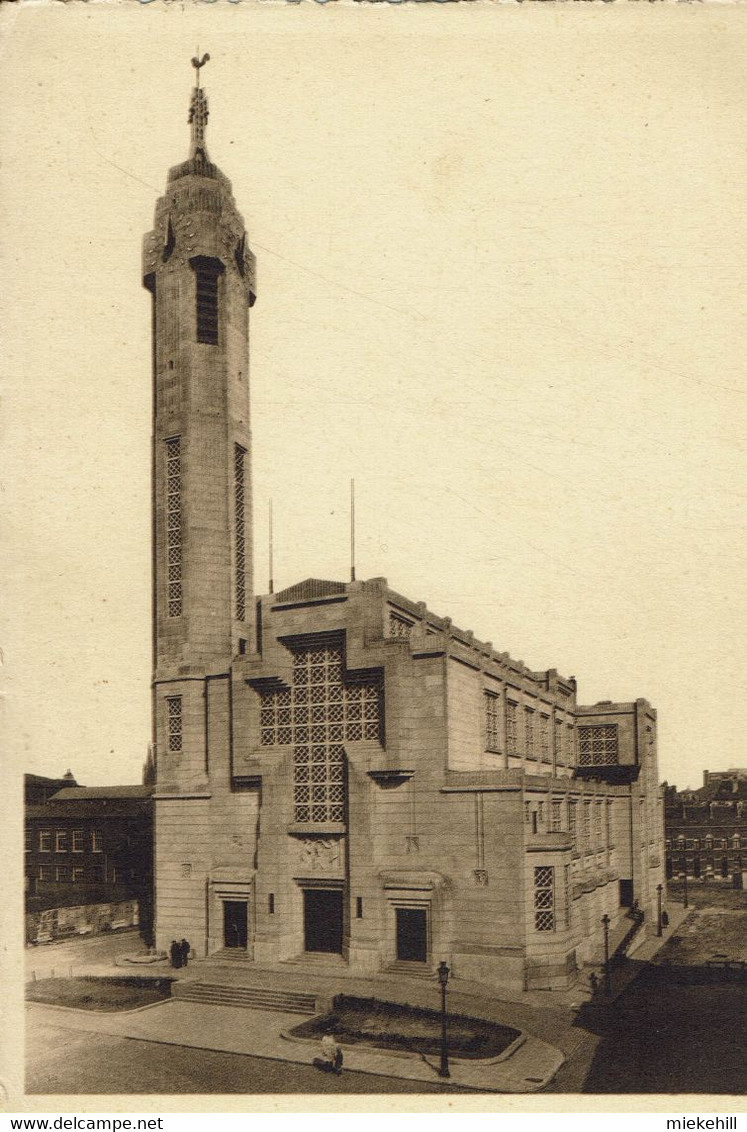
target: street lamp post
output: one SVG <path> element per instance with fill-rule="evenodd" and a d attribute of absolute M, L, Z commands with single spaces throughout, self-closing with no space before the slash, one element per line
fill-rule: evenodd
<path fill-rule="evenodd" d="M 604 931 L 604 989 L 606 996 L 611 993 L 609 950 L 609 931 L 610 917 L 605 913 L 602 918 L 602 922 Z"/>
<path fill-rule="evenodd" d="M 688 890 L 687 883 L 688 883 L 687 872 L 686 871 L 681 875 L 683 876 L 684 892 L 684 908 L 688 908 Z"/>
<path fill-rule="evenodd" d="M 441 1051 L 438 1075 L 445 1078 L 450 1077 L 448 1059 L 447 1028 L 446 993 L 450 970 L 445 961 L 441 961 L 437 970 L 441 991 Z"/>
<path fill-rule="evenodd" d="M 662 937 L 662 899 L 663 885 L 659 883 L 656 890 L 657 892 L 657 937 Z"/>

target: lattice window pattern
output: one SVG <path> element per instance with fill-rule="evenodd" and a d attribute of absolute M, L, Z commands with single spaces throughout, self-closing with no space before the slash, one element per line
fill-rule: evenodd
<path fill-rule="evenodd" d="M 507 700 L 506 705 L 506 740 L 507 752 L 510 756 L 518 754 L 518 706 L 514 701 Z"/>
<path fill-rule="evenodd" d="M 534 868 L 534 901 L 535 931 L 555 931 L 555 897 L 554 866 L 540 866 Z"/>
<path fill-rule="evenodd" d="M 182 701 L 181 697 L 167 697 L 167 710 L 168 750 L 171 752 L 180 752 L 182 749 Z"/>
<path fill-rule="evenodd" d="M 295 822 L 327 823 L 344 821 L 346 793 L 344 742 L 380 739 L 381 730 L 382 690 L 379 678 L 351 681 L 345 681 L 342 647 L 313 645 L 293 649 L 293 682 L 292 687 L 260 692 L 260 719 L 261 741 L 263 745 L 292 744 L 294 749 L 293 775 Z"/>
<path fill-rule="evenodd" d="M 528 756 L 534 755 L 534 710 L 527 708 L 524 713 L 525 735 L 525 751 Z"/>
<path fill-rule="evenodd" d="M 484 707 L 486 736 L 485 745 L 487 751 L 500 752 L 500 697 L 493 692 L 484 691 Z"/>
<path fill-rule="evenodd" d="M 236 443 L 234 450 L 234 494 L 235 516 L 235 615 L 237 620 L 242 621 L 246 620 L 246 527 L 245 468 L 246 450 Z"/>
<path fill-rule="evenodd" d="M 394 613 L 390 613 L 389 622 L 389 638 L 396 638 L 405 639 L 411 636 L 414 626 L 412 622 Z"/>
<path fill-rule="evenodd" d="M 605 724 L 597 726 L 580 726 L 578 730 L 579 766 L 609 765 L 618 763 L 618 747 L 617 724 Z"/>
<path fill-rule="evenodd" d="M 182 613 L 182 485 L 181 444 L 179 436 L 166 440 L 166 501 L 167 605 L 169 617 L 179 617 Z"/>

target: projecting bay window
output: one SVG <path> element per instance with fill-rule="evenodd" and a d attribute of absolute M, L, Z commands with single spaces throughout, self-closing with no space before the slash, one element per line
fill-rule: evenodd
<path fill-rule="evenodd" d="M 551 866 L 540 866 L 534 868 L 534 926 L 536 931 L 540 932 L 555 931 L 556 924 L 555 905 L 555 869 Z"/>
<path fill-rule="evenodd" d="M 606 724 L 598 726 L 579 726 L 578 731 L 578 758 L 579 766 L 597 766 L 618 764 L 618 747 L 617 724 Z"/>
<path fill-rule="evenodd" d="M 489 752 L 500 753 L 500 697 L 492 692 L 484 691 L 485 740 L 485 749 Z"/>

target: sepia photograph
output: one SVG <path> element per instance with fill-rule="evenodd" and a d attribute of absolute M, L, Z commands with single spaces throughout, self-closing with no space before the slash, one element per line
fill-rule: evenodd
<path fill-rule="evenodd" d="M 274 1097 L 394 1111 L 521 1095 L 523 1104 L 570 1109 L 581 1098 L 675 1110 L 695 1094 L 728 1109 L 744 1091 L 747 937 L 747 758 L 740 709 L 745 689 L 744 85 L 744 7 L 682 4 L 99 4 L 4 6 L 0 202 L 3 211 L 7 600 L 2 657 L 9 750 L 2 849 L 8 862 L 3 981 L 7 989 L 0 1078 L 15 1111 L 186 1103 L 247 1112 Z"/>

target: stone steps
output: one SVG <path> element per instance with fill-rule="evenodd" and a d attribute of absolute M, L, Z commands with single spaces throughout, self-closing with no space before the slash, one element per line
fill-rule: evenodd
<path fill-rule="evenodd" d="M 275 990 L 268 988 L 182 981 L 172 985 L 172 997 L 179 1000 L 263 1010 L 310 1015 L 317 1012 L 315 995 L 301 992 Z"/>

